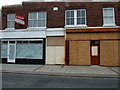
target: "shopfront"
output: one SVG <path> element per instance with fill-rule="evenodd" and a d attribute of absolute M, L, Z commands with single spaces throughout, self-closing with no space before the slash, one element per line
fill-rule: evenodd
<path fill-rule="evenodd" d="M 93 65 L 110 66 L 119 66 L 119 53 L 120 41 L 119 36 L 120 32 L 118 32 L 119 28 L 102 28 L 97 29 L 98 28 L 94 29 L 67 29 L 66 32 L 66 39 L 65 56 L 65 60 L 67 65 Z"/>
<path fill-rule="evenodd" d="M 3 39 L 2 42 L 2 54 L 1 52 L 2 62 L 5 63 L 25 63 L 40 64 L 45 64 L 45 39 Z"/>

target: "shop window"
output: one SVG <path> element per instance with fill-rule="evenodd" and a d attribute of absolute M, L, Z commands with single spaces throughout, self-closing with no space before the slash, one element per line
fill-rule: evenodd
<path fill-rule="evenodd" d="M 81 9 L 77 10 L 66 10 L 66 26 L 71 26 L 74 25 L 72 26 L 77 25 L 82 25 L 80 26 L 85 25 L 86 25 L 86 9 Z"/>
<path fill-rule="evenodd" d="M 46 12 L 33 12 L 29 13 L 28 20 L 29 18 L 28 25 L 30 27 L 46 27 Z"/>
<path fill-rule="evenodd" d="M 7 58 L 7 56 L 8 46 L 7 41 L 2 41 L 1 50 L 1 58 Z"/>
<path fill-rule="evenodd" d="M 30 59 L 43 59 L 43 43 L 34 43 L 36 44 L 30 43 L 17 43 L 16 50 L 16 58 L 20 59 L 18 58 L 22 59 L 23 58 Z"/>
<path fill-rule="evenodd" d="M 111 25 L 115 25 L 115 21 L 114 8 L 103 8 L 103 20 L 104 26 Z"/>
<path fill-rule="evenodd" d="M 8 14 L 7 17 L 7 28 L 15 28 L 15 14 Z"/>

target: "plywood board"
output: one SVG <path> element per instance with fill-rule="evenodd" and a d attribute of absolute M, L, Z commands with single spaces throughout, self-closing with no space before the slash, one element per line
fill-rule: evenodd
<path fill-rule="evenodd" d="M 64 46 L 65 44 L 65 38 L 63 37 L 47 37 L 47 46 Z"/>
<path fill-rule="evenodd" d="M 70 65 L 90 65 L 90 41 L 70 41 Z"/>
<path fill-rule="evenodd" d="M 70 48 L 69 52 L 70 53 L 69 56 L 70 54 L 69 58 L 70 56 L 69 64 L 72 65 L 78 65 L 78 42 L 76 41 L 70 41 L 69 45 L 70 43 Z"/>
<path fill-rule="evenodd" d="M 119 36 L 120 32 L 108 32 L 110 33 L 106 32 L 108 33 L 67 33 L 66 38 L 66 40 L 95 40 L 108 39 L 119 39 L 118 34 Z"/>
<path fill-rule="evenodd" d="M 100 65 L 109 66 L 118 66 L 118 40 L 110 40 L 106 41 L 100 41 Z"/>
<path fill-rule="evenodd" d="M 91 64 L 90 61 L 91 61 L 90 58 L 90 41 L 78 41 L 78 65 L 90 65 Z"/>

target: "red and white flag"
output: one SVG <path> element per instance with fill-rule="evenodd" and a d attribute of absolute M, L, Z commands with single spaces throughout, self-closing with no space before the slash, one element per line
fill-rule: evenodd
<path fill-rule="evenodd" d="M 25 22 L 24 17 L 21 16 L 17 14 L 15 16 L 15 22 L 22 25 L 25 25 Z"/>

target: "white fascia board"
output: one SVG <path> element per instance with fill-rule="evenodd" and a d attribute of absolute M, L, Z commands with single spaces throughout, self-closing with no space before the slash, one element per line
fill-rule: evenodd
<path fill-rule="evenodd" d="M 0 32 L 2 34 L 2 38 L 46 38 L 46 31 L 19 31 L 16 30 L 12 31 L 4 31 Z"/>
<path fill-rule="evenodd" d="M 45 35 L 50 36 L 65 36 L 65 29 L 63 28 L 48 28 L 46 33 L 48 33 Z"/>

